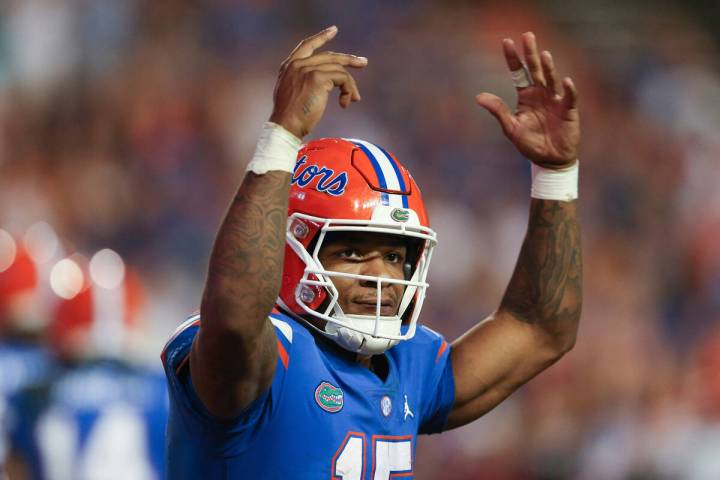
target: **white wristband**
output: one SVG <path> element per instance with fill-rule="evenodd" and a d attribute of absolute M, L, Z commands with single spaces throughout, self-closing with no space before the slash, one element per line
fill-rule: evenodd
<path fill-rule="evenodd" d="M 572 166 L 561 170 L 546 169 L 533 164 L 531 165 L 532 177 L 531 197 L 534 198 L 548 200 L 571 201 L 578 198 L 579 161 L 576 161 Z"/>
<path fill-rule="evenodd" d="M 264 174 L 270 171 L 283 171 L 292 173 L 296 163 L 297 155 L 302 143 L 299 139 L 280 125 L 267 121 L 264 125 L 253 157 L 247 167 L 247 170 L 257 174 Z"/>

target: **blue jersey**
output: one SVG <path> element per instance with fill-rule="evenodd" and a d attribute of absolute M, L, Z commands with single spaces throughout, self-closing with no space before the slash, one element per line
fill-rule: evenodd
<path fill-rule="evenodd" d="M 50 381 L 27 388 L 11 400 L 9 415 L 10 441 L 14 453 L 20 456 L 28 467 L 34 480 L 54 479 L 71 480 L 112 479 L 159 480 L 164 477 L 164 437 L 167 419 L 168 405 L 166 382 L 161 372 L 135 368 L 116 361 L 104 360 L 79 365 L 69 368 Z"/>
<path fill-rule="evenodd" d="M 440 335 L 424 327 L 419 327 L 413 339 L 402 342 L 386 352 L 389 370 L 385 381 L 353 360 L 351 356 L 331 341 L 314 336 L 304 325 L 285 315 L 273 313 L 270 319 L 276 327 L 278 358 L 272 386 L 235 419 L 223 420 L 211 415 L 203 405 L 194 391 L 186 361 L 194 338 L 200 326 L 199 316 L 189 318 L 169 341 L 162 356 L 170 388 L 170 414 L 167 439 L 168 478 L 175 480 L 204 478 L 236 480 L 241 479 L 313 479 L 324 478 L 348 480 L 387 479 L 397 476 L 412 478 L 417 434 L 442 432 L 454 400 L 454 385 L 448 345 Z"/>
<path fill-rule="evenodd" d="M 2 342 L 0 346 L 0 467 L 3 463 L 7 452 L 6 437 L 6 413 L 8 400 L 19 391 L 29 385 L 38 383 L 46 379 L 50 374 L 54 364 L 52 358 L 47 349 L 36 344 L 21 342 Z"/>
<path fill-rule="evenodd" d="M 36 344 L 17 342 L 5 342 L 0 344 L 0 396 L 7 398 L 27 385 L 41 381 L 47 377 L 54 363 L 47 349 Z"/>

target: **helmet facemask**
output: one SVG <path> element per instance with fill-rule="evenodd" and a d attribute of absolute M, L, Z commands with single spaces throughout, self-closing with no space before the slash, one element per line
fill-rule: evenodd
<path fill-rule="evenodd" d="M 304 271 L 295 289 L 295 301 L 307 317 L 324 321 L 324 329 L 305 319 L 310 326 L 348 350 L 367 355 L 380 354 L 400 341 L 412 338 L 415 333 L 417 320 L 428 288 L 426 278 L 433 249 L 437 243 L 435 234 L 429 227 L 421 226 L 412 210 L 403 211 L 411 217 L 399 221 L 392 216 L 393 210 L 389 207 L 379 206 L 372 220 L 326 219 L 299 213 L 292 214 L 288 219 L 286 242 L 304 265 Z M 406 277 L 402 279 L 363 275 L 326 270 L 319 258 L 319 253 L 326 241 L 328 235 L 334 232 L 357 232 L 396 235 L 418 247 L 416 251 L 408 250 L 406 261 L 411 265 L 405 269 Z M 332 278 L 343 277 L 361 281 L 370 281 L 376 284 L 376 309 L 374 315 L 345 313 L 340 304 L 340 296 Z M 382 290 L 384 286 L 397 284 L 405 286 L 397 311 L 394 315 L 381 315 Z M 309 244 L 302 242 L 309 234 L 313 225 L 314 237 Z"/>

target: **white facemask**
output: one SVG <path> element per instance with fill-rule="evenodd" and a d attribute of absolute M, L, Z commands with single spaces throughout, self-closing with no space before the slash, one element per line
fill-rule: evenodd
<path fill-rule="evenodd" d="M 295 292 L 295 300 L 308 316 L 326 321 L 324 329 L 319 329 L 310 322 L 306 323 L 347 350 L 365 355 L 373 355 L 382 353 L 399 342 L 414 337 L 417 319 L 429 284 L 425 282 L 432 251 L 437 243 L 435 233 L 432 229 L 420 225 L 416 214 L 411 210 L 407 210 L 408 216 L 400 223 L 392 208 L 382 205 L 377 207 L 371 221 L 326 219 L 295 213 L 288 219 L 287 242 L 304 263 L 306 267 Z M 327 232 L 361 232 L 399 235 L 408 238 L 422 240 L 424 247 L 420 253 L 411 278 L 407 280 L 353 274 L 326 270 L 321 263 L 318 256 Z M 377 286 L 376 297 L 378 301 L 375 315 L 345 314 L 339 304 L 339 294 L 332 281 L 333 276 L 374 282 Z M 396 316 L 382 316 L 380 300 L 382 288 L 394 284 L 404 285 L 404 292 Z M 312 253 L 308 252 L 293 233 L 298 222 L 314 222 L 322 225 Z M 312 287 L 320 286 L 327 292 L 327 300 L 323 302 L 322 312 L 314 310 L 308 306 L 316 299 Z M 405 333 L 401 331 L 402 319 L 410 305 L 414 306 Z"/>

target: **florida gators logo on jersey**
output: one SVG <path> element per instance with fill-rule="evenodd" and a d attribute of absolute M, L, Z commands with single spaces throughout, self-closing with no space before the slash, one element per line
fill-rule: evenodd
<path fill-rule="evenodd" d="M 312 164 L 306 166 L 307 156 L 302 156 L 297 162 L 294 168 L 292 182 L 300 187 L 305 187 L 309 185 L 317 179 L 315 189 L 320 192 L 324 192 L 334 196 L 338 196 L 344 194 L 348 181 L 348 176 L 347 172 L 341 172 L 337 174 L 333 169 Z"/>
<path fill-rule="evenodd" d="M 337 387 L 323 380 L 318 386 L 315 391 L 315 399 L 318 405 L 324 410 L 331 413 L 335 413 L 341 410 L 344 404 L 344 394 L 341 388 Z"/>

